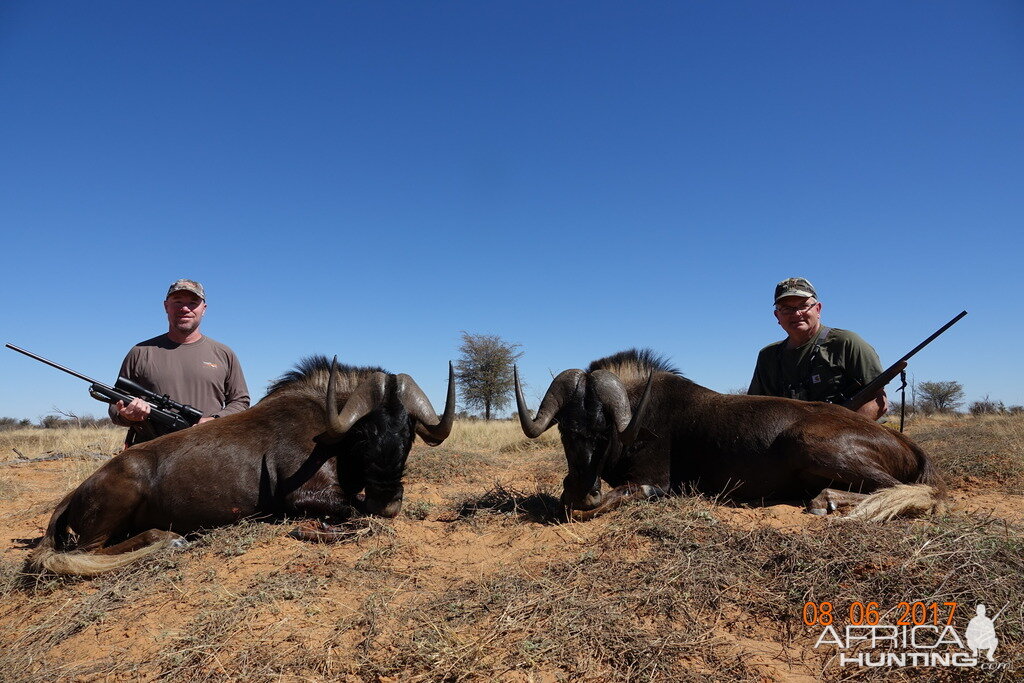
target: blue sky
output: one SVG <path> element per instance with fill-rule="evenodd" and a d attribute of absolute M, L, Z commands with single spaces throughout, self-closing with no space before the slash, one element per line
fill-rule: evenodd
<path fill-rule="evenodd" d="M 964 308 L 970 314 L 910 363 L 916 381 L 958 380 L 971 401 L 984 397 L 1024 405 L 1021 367 L 1024 158 L 1024 4 L 1017 2 L 749 2 L 302 2 L 9 2 L 0 4 L 0 219 L 6 302 L 1 338 L 110 383 L 129 346 L 167 329 L 161 303 L 169 282 L 187 276 L 205 283 L 210 304 L 202 330 L 237 351 L 255 399 L 300 357 L 318 352 L 413 375 L 437 404 L 443 403 L 447 361 L 456 357 L 461 331 L 495 334 L 522 345 L 521 369 L 534 405 L 554 373 L 631 346 L 648 346 L 670 357 L 692 380 L 723 392 L 747 386 L 758 349 L 783 336 L 771 313 L 773 285 L 785 276 L 805 276 L 819 288 L 824 323 L 860 332 L 889 364 Z M 0 416 L 36 418 L 57 410 L 102 414 L 82 383 L 5 349 L 0 355 Z"/>

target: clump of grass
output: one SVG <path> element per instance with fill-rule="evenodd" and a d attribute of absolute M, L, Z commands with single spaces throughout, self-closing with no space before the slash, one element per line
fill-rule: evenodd
<path fill-rule="evenodd" d="M 403 515 L 411 519 L 420 521 L 428 519 L 430 517 L 436 506 L 432 503 L 425 501 L 417 501 L 413 502 L 408 502 L 403 505 L 402 511 Z"/>
<path fill-rule="evenodd" d="M 533 493 L 527 493 L 512 487 L 508 487 L 500 483 L 496 483 L 482 495 L 466 498 L 456 503 L 456 517 L 461 518 L 470 518 L 482 514 L 495 514 L 520 517 L 524 520 L 528 521 L 545 523 L 564 520 L 565 512 L 558 499 L 550 490 L 540 487 Z"/>
<path fill-rule="evenodd" d="M 268 524 L 266 519 L 244 519 L 232 525 L 210 529 L 197 536 L 192 546 L 197 549 L 207 549 L 211 552 L 221 557 L 233 557 L 243 555 L 254 545 L 268 542 L 280 534 L 280 526 L 276 524 Z"/>
<path fill-rule="evenodd" d="M 3 470 L 0 470 L 0 501 L 15 500 L 25 489 L 24 485 L 20 483 Z"/>

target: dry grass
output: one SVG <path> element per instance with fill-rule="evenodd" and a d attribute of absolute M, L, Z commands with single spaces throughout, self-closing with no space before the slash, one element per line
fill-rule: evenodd
<path fill-rule="evenodd" d="M 1021 493 L 1024 489 L 1024 415 L 986 415 L 977 417 L 955 416 L 936 416 L 917 419 L 908 425 L 907 432 L 917 443 L 934 457 L 949 484 L 955 488 L 987 482 L 1008 493 Z"/>
<path fill-rule="evenodd" d="M 557 428 L 552 428 L 536 439 L 525 438 L 517 418 L 513 420 L 457 420 L 450 436 L 445 442 L 444 446 L 451 450 L 479 453 L 509 453 L 559 447 L 560 443 Z"/>
<path fill-rule="evenodd" d="M 54 454 L 85 456 L 89 454 L 114 455 L 122 450 L 124 441 L 125 429 L 118 427 L 99 427 L 95 428 L 20 429 L 0 431 L 0 461 L 15 460 L 20 456 L 29 459 Z"/>

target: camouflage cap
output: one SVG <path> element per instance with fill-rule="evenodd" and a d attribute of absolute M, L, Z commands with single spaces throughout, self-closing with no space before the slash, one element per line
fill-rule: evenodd
<path fill-rule="evenodd" d="M 199 296 L 204 302 L 206 299 L 204 289 L 202 285 L 198 282 L 190 279 L 177 279 L 168 289 L 166 297 L 169 297 L 176 292 L 181 291 L 187 291 Z"/>
<path fill-rule="evenodd" d="M 817 298 L 815 290 L 809 281 L 804 278 L 797 277 L 786 279 L 778 283 L 775 288 L 775 295 L 774 299 L 777 303 L 781 298 L 788 297 Z"/>

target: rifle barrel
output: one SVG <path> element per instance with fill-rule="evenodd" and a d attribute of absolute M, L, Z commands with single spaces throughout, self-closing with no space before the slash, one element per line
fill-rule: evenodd
<path fill-rule="evenodd" d="M 26 350 L 8 343 L 4 345 L 10 349 L 18 352 L 76 377 L 94 384 L 101 384 L 98 381 L 72 370 L 55 362 L 49 360 Z"/>
<path fill-rule="evenodd" d="M 968 313 L 964 310 L 948 322 L 896 362 L 906 361 L 915 354 L 930 343 L 936 338 L 943 333 Z"/>

